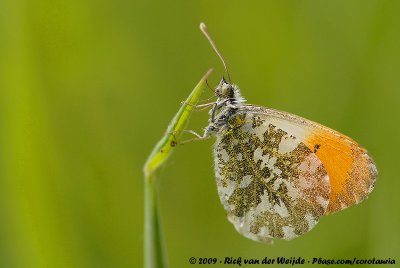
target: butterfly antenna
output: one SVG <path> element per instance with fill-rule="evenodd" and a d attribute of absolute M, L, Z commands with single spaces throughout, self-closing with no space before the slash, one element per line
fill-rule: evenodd
<path fill-rule="evenodd" d="M 208 79 L 206 79 L 206 84 L 209 89 L 214 93 L 214 89 L 212 89 L 208 82 Z"/>
<path fill-rule="evenodd" d="M 228 79 L 231 83 L 231 81 L 227 66 L 224 59 L 219 51 L 216 46 L 208 31 L 207 27 L 203 22 L 201 23 L 200 24 L 200 29 L 202 32 L 206 37 L 211 45 L 213 49 L 216 53 L 222 62 L 224 66 Z"/>

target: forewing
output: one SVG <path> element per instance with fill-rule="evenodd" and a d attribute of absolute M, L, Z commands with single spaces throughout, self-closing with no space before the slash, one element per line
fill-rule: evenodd
<path fill-rule="evenodd" d="M 289 129 L 282 128 L 275 124 L 270 116 L 262 113 L 242 111 L 230 118 L 228 124 L 219 131 L 214 148 L 216 180 L 220 199 L 228 215 L 228 219 L 233 223 L 238 232 L 251 239 L 263 242 L 270 242 L 271 238 L 292 239 L 312 229 L 327 209 L 330 193 L 329 178 L 323 164 L 312 150 L 311 150 Z"/>
<path fill-rule="evenodd" d="M 319 124 L 292 114 L 262 107 L 249 105 L 243 107 L 243 112 L 251 114 L 253 118 L 261 114 L 271 119 L 270 121 L 296 135 L 310 150 L 314 151 L 323 164 L 330 178 L 331 192 L 329 204 L 328 208 L 325 214 L 330 214 L 346 208 L 352 205 L 357 204 L 367 198 L 369 194 L 373 189 L 377 174 L 377 170 L 372 158 L 368 155 L 367 151 L 356 142 L 350 138 L 338 132 Z"/>

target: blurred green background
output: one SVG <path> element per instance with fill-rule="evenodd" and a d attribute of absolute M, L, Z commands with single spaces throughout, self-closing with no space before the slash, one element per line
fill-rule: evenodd
<path fill-rule="evenodd" d="M 380 173 L 374 191 L 368 200 L 355 207 L 322 219 L 319 225 L 311 232 L 290 242 L 278 241 L 272 246 L 260 244 L 241 237 L 227 220 L 216 191 L 211 150 L 212 140 L 180 146 L 159 176 L 160 209 L 170 267 L 189 267 L 189 257 L 247 257 L 262 258 L 266 256 L 345 258 L 396 258 L 400 263 L 400 193 L 399 157 L 400 67 L 400 1 L 381 0 L 299 1 L 93 1 L 89 0 L 48 1 L 1 0 L 0 7 L 0 267 L 141 267 L 143 262 L 143 164 L 154 145 L 162 135 L 179 106 L 209 67 L 217 67 L 209 82 L 214 86 L 224 72 L 221 64 L 198 28 L 199 22 L 205 22 L 228 63 L 233 81 L 239 85 L 249 102 L 291 112 L 324 124 L 349 135 L 367 148 L 376 161 Z M 199 132 L 206 124 L 207 112 L 193 114 L 189 128 Z M 212 95 L 206 90 L 203 99 Z"/>

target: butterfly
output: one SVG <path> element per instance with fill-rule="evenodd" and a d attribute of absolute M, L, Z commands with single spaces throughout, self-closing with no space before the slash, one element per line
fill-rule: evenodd
<path fill-rule="evenodd" d="M 337 212 L 365 200 L 373 189 L 377 174 L 377 168 L 365 149 L 349 137 L 322 125 L 290 113 L 260 106 L 247 104 L 238 86 L 230 82 L 229 73 L 224 60 L 210 36 L 204 23 L 200 23 L 200 28 L 223 63 L 229 79 L 222 78 L 215 90 L 216 101 L 211 104 L 209 123 L 201 138 L 216 137 L 213 151 L 214 157 L 216 183 L 220 200 L 227 214 L 228 219 L 240 234 L 255 241 L 270 243 L 273 238 L 291 240 L 311 230 L 318 222 L 321 217 Z"/>

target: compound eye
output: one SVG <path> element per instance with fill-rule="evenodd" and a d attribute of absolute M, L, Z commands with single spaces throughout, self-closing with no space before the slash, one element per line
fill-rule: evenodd
<path fill-rule="evenodd" d="M 230 85 L 228 84 L 223 84 L 221 87 L 222 95 L 226 96 L 230 96 L 231 94 L 231 90 L 232 90 Z"/>

